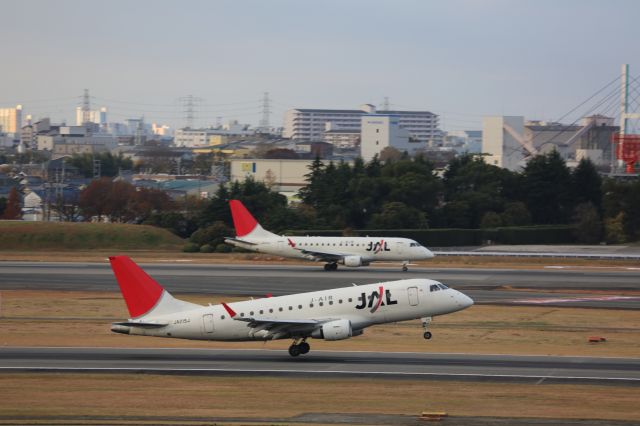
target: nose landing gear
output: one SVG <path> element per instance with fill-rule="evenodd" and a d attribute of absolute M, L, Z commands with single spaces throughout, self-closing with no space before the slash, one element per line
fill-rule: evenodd
<path fill-rule="evenodd" d="M 425 331 L 424 330 L 423 338 L 427 340 L 431 339 L 432 338 L 432 334 L 428 329 L 430 324 L 432 320 L 432 317 L 424 317 L 420 320 L 422 321 L 422 325 Z"/>
<path fill-rule="evenodd" d="M 407 272 L 408 270 L 408 266 L 409 262 L 408 261 L 404 261 L 402 264 L 402 270 L 403 272 Z"/>
<path fill-rule="evenodd" d="M 296 356 L 307 354 L 310 350 L 310 345 L 306 342 L 306 338 L 304 338 L 298 345 L 297 340 L 296 338 L 293 343 L 289 348 L 288 351 L 291 356 L 294 357 L 298 357 Z"/>

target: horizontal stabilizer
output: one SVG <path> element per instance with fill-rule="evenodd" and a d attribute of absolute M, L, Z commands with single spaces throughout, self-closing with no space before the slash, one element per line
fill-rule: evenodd
<path fill-rule="evenodd" d="M 112 327 L 114 325 L 131 327 L 150 328 L 159 328 L 164 327 L 168 325 L 168 323 L 150 322 L 124 321 L 126 322 L 118 322 L 112 323 Z"/>

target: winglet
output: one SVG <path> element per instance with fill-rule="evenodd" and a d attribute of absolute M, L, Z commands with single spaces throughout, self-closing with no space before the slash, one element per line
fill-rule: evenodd
<path fill-rule="evenodd" d="M 246 208 L 241 201 L 237 200 L 230 200 L 229 202 L 233 221 L 237 236 L 241 237 L 249 234 L 255 229 L 258 224 L 258 222 Z"/>
<path fill-rule="evenodd" d="M 235 311 L 229 307 L 226 303 L 222 302 L 222 305 L 227 312 L 230 316 L 232 318 L 233 318 L 237 315 Z"/>

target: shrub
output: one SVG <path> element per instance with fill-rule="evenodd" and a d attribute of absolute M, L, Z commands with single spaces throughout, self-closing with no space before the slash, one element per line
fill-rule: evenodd
<path fill-rule="evenodd" d="M 209 244 L 205 244 L 201 246 L 199 250 L 202 253 L 212 253 L 214 250 L 213 246 Z"/>
<path fill-rule="evenodd" d="M 190 253 L 195 253 L 200 251 L 200 246 L 196 244 L 192 243 L 189 243 L 185 244 L 182 250 L 183 252 Z"/>

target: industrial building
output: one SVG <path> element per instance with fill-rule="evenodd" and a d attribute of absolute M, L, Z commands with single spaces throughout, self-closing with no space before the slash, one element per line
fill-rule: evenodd
<path fill-rule="evenodd" d="M 498 116 L 484 117 L 483 121 L 482 144 L 482 152 L 487 154 L 486 161 L 490 164 L 516 171 L 522 168 L 530 157 L 556 150 L 570 166 L 584 158 L 588 158 L 598 166 L 607 167 L 612 164 L 612 140 L 613 134 L 619 132 L 619 127 L 614 125 L 614 119 L 600 115 L 593 115 L 582 119 L 579 124 L 565 124 L 553 122 L 533 121 L 527 121 L 521 116 Z"/>

